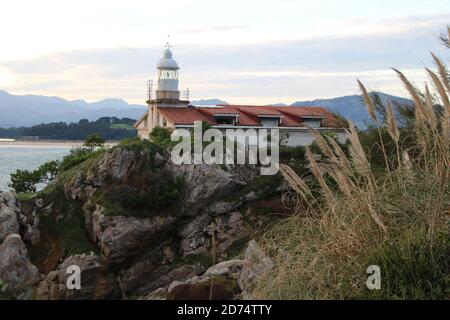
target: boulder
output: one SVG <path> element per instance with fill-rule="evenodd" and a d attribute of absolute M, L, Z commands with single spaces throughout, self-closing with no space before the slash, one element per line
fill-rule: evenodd
<path fill-rule="evenodd" d="M 63 263 L 59 265 L 55 271 L 51 271 L 37 286 L 36 295 L 36 299 L 41 300 L 74 300 L 120 298 L 121 296 L 117 282 L 114 276 L 106 270 L 99 256 L 93 253 L 86 255 L 86 254 L 70 256 Z M 67 281 L 71 273 L 68 273 L 68 268 L 73 265 L 78 266 L 81 271 L 81 289 L 69 289 L 67 285 Z"/>
<path fill-rule="evenodd" d="M 148 294 L 143 297 L 140 298 L 140 300 L 166 300 L 167 296 L 167 289 L 163 288 L 159 288 L 155 290 Z"/>
<path fill-rule="evenodd" d="M 141 251 L 148 242 L 155 246 L 164 241 L 167 233 L 171 230 L 176 219 L 170 216 L 158 216 L 147 218 L 141 218 L 121 216 L 107 216 L 102 213 L 102 208 L 95 211 L 92 217 L 93 233 L 100 249 L 101 249 L 102 257 L 108 261 L 116 264 L 121 262 L 128 257 L 135 255 Z"/>
<path fill-rule="evenodd" d="M 9 234 L 0 246 L 0 278 L 7 287 L 5 292 L 13 296 L 17 296 L 27 290 L 32 288 L 32 286 L 36 284 L 39 276 L 37 267 L 30 262 L 27 249 L 19 234 Z"/>
<path fill-rule="evenodd" d="M 19 233 L 19 223 L 17 217 L 17 213 L 13 208 L 8 206 L 4 203 L 0 202 L 0 242 L 4 241 L 8 235 L 15 234 Z"/>
<path fill-rule="evenodd" d="M 0 191 L 0 203 L 4 203 L 7 206 L 13 208 L 18 208 L 18 205 L 16 197 L 13 193 L 9 192 L 4 192 Z"/>
<path fill-rule="evenodd" d="M 222 262 L 211 267 L 205 272 L 203 276 L 219 276 L 228 279 L 232 279 L 237 280 L 242 270 L 242 269 L 244 262 L 243 260 L 233 259 L 235 260 L 230 260 Z"/>
<path fill-rule="evenodd" d="M 259 246 L 255 240 L 251 240 L 248 244 L 244 254 L 244 261 L 241 273 L 238 280 L 239 286 L 242 292 L 243 299 L 251 299 L 251 293 L 254 286 L 259 277 L 260 277 L 265 273 L 273 269 L 274 265 L 273 261 L 271 260 Z"/>
<path fill-rule="evenodd" d="M 196 276 L 183 282 L 175 281 L 171 283 L 167 291 L 167 299 L 170 300 L 227 300 L 236 299 L 239 294 L 239 288 L 237 280 L 244 261 L 238 260 L 232 260 L 220 263 L 210 268 L 201 276 Z"/>
<path fill-rule="evenodd" d="M 259 174 L 256 166 L 205 165 L 207 164 L 193 165 L 176 165 L 169 161 L 168 168 L 175 176 L 183 176 L 185 184 L 185 194 L 182 213 L 183 215 L 194 216 L 204 209 L 210 207 L 208 210 L 217 214 L 222 214 L 234 209 L 240 204 L 237 198 L 230 202 L 221 200 L 233 192 L 245 186 L 248 182 Z M 216 199 L 222 199 L 217 203 L 210 204 Z"/>

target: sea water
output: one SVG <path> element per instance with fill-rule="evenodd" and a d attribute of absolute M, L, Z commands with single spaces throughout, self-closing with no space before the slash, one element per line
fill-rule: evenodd
<path fill-rule="evenodd" d="M 53 146 L 49 145 L 25 144 L 16 144 L 12 143 L 10 144 L 0 144 L 0 191 L 5 191 L 9 190 L 8 185 L 10 181 L 10 174 L 19 169 L 24 170 L 35 170 L 42 164 L 48 161 L 55 160 L 60 160 L 69 153 L 73 146 L 65 146 L 57 145 Z"/>

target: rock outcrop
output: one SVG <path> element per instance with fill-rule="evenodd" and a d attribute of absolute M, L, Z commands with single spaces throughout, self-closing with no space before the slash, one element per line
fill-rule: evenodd
<path fill-rule="evenodd" d="M 16 234 L 9 234 L 0 246 L 0 278 L 3 284 L 6 285 L 6 294 L 16 297 L 30 289 L 38 282 L 38 269 L 30 262 L 27 249 L 20 235 Z"/>
<path fill-rule="evenodd" d="M 12 234 L 21 233 L 23 240 L 35 254 L 35 263 L 43 274 L 36 291 L 36 298 L 43 299 L 130 299 L 141 297 L 155 299 L 206 298 L 236 299 L 240 297 L 241 288 L 238 283 L 245 262 L 234 259 L 242 250 L 257 227 L 274 218 L 266 215 L 266 203 L 263 210 L 251 207 L 251 203 L 278 193 L 280 188 L 275 177 L 258 177 L 259 170 L 254 166 L 202 165 L 174 165 L 166 153 L 150 146 L 150 148 L 115 148 L 81 165 L 79 169 L 58 177 L 54 190 L 40 198 L 28 201 L 20 206 L 13 195 L 0 193 L 0 241 Z M 26 248 L 16 238 L 15 244 L 23 281 L 17 280 L 16 291 L 37 282 L 37 269 L 26 258 Z M 82 290 L 70 290 L 67 286 L 67 267 L 73 265 L 80 267 Z M 243 286 L 249 281 L 242 279 Z M 210 268 L 214 260 L 217 265 Z"/>
<path fill-rule="evenodd" d="M 169 287 L 167 293 L 167 299 L 172 300 L 208 300 L 212 299 L 217 300 L 229 300 L 239 298 L 239 287 L 237 281 L 244 262 L 240 260 L 230 260 L 218 264 L 208 269 L 203 275 L 194 277 L 183 282 L 173 281 Z"/>
<path fill-rule="evenodd" d="M 38 220 L 30 219 L 22 213 L 19 203 L 13 193 L 7 192 L 0 192 L 0 282 L 6 286 L 6 295 L 13 297 L 17 297 L 25 293 L 29 293 L 38 280 L 39 274 L 38 269 L 30 262 L 29 253 L 24 241 L 37 242 L 39 238 L 39 233 L 37 230 Z"/>
<path fill-rule="evenodd" d="M 252 299 L 251 292 L 257 279 L 269 271 L 274 267 L 274 263 L 259 246 L 255 240 L 249 241 L 249 243 L 245 251 L 244 256 L 244 262 L 242 270 L 238 280 L 239 286 L 242 292 L 242 299 Z"/>
<path fill-rule="evenodd" d="M 4 241 L 8 235 L 15 234 L 19 233 L 19 223 L 17 217 L 17 212 L 15 207 L 6 206 L 4 203 L 0 202 L 0 242 Z"/>
<path fill-rule="evenodd" d="M 77 300 L 88 299 L 105 299 L 118 297 L 120 292 L 119 285 L 113 273 L 107 271 L 99 256 L 92 253 L 87 255 L 86 254 L 70 256 L 54 271 L 50 272 L 43 281 L 39 282 L 36 292 L 36 299 L 43 300 L 64 300 L 73 299 Z M 80 289 L 70 289 L 67 282 L 73 271 L 68 267 L 75 266 L 80 268 Z"/>
<path fill-rule="evenodd" d="M 222 262 L 210 267 L 207 271 L 202 274 L 183 281 L 174 281 L 166 288 L 162 287 L 155 290 L 145 297 L 145 299 L 153 300 L 154 299 L 162 300 L 166 299 L 171 300 L 221 300 L 252 299 L 252 291 L 256 283 L 265 273 L 270 271 L 274 266 L 273 262 L 264 252 L 259 246 L 255 240 L 251 240 L 245 250 L 244 260 L 235 259 Z"/>

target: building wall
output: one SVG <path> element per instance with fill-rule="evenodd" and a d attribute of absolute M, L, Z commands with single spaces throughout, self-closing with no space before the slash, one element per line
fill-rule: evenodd
<path fill-rule="evenodd" d="M 285 137 L 283 145 L 292 147 L 299 146 L 307 146 L 311 144 L 314 140 L 314 136 L 309 132 L 305 130 L 283 130 L 279 133 Z M 341 130 L 330 130 L 336 133 L 338 142 L 343 143 L 347 142 L 347 137 L 346 133 Z"/>
<path fill-rule="evenodd" d="M 315 137 L 308 130 L 300 129 L 302 130 L 294 129 L 287 129 L 277 128 L 280 129 L 281 145 L 292 147 L 301 146 L 307 146 L 313 143 Z M 344 130 L 340 129 L 331 129 L 329 130 L 337 135 L 337 141 L 343 144 L 348 140 L 348 138 Z M 257 144 L 257 138 L 251 139 L 247 142 L 251 145 Z M 219 128 L 225 136 L 226 128 Z M 255 129 L 257 133 L 259 128 L 252 128 Z M 248 129 L 242 129 L 245 131 Z"/>

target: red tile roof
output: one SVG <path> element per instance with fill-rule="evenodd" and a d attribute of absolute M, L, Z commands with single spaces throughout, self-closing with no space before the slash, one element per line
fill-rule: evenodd
<path fill-rule="evenodd" d="M 205 117 L 197 108 L 190 107 L 184 108 L 160 107 L 162 108 L 158 108 L 160 114 L 173 124 L 178 125 L 192 125 L 196 121 L 203 121 L 210 122 L 209 118 Z"/>
<path fill-rule="evenodd" d="M 267 106 L 224 105 L 214 107 L 196 107 L 190 106 L 187 108 L 178 108 L 162 107 L 158 109 L 163 117 L 175 125 L 193 125 L 195 121 L 205 121 L 212 125 L 217 124 L 214 115 L 222 115 L 226 114 L 238 116 L 238 121 L 236 125 L 241 126 L 261 126 L 259 116 L 268 116 L 281 117 L 282 120 L 281 127 L 303 127 L 302 117 L 314 116 L 315 117 L 323 117 L 323 127 L 339 127 L 339 121 L 331 112 L 324 108 L 318 107 L 301 107 Z"/>

